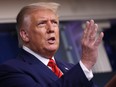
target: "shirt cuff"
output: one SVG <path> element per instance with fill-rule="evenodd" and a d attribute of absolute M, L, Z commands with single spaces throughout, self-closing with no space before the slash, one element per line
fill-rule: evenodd
<path fill-rule="evenodd" d="M 84 64 L 80 61 L 79 62 L 79 63 L 85 75 L 89 81 L 93 78 L 93 75 L 92 70 L 88 70 Z"/>

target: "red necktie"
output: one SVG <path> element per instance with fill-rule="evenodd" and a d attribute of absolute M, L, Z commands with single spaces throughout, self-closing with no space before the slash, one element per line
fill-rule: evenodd
<path fill-rule="evenodd" d="M 52 71 L 60 78 L 62 76 L 62 72 L 60 70 L 57 66 L 54 60 L 52 59 L 50 59 L 48 63 L 48 66 L 51 67 Z"/>

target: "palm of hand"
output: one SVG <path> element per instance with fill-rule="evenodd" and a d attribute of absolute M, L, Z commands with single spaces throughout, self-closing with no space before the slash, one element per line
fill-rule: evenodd
<path fill-rule="evenodd" d="M 82 40 L 81 44 L 82 42 L 82 56 L 81 60 L 85 66 L 89 69 L 91 69 L 96 62 L 98 55 L 98 47 L 101 42 L 104 35 L 102 31 L 98 36 L 97 38 L 97 35 L 98 25 L 94 23 L 93 19 L 92 21 L 91 19 L 89 23 L 87 20 L 86 26 L 86 30 L 85 28 L 83 35 Z"/>

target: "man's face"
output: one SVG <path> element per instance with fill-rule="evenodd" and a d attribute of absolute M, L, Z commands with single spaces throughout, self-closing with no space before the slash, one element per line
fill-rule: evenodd
<path fill-rule="evenodd" d="M 32 50 L 41 55 L 42 56 L 49 58 L 52 57 L 57 50 L 59 46 L 59 23 L 58 18 L 55 13 L 50 10 L 42 9 L 38 9 L 40 10 L 37 10 L 32 13 L 31 14 L 30 18 L 29 29 L 27 31 L 28 41 L 26 42 L 28 47 Z"/>

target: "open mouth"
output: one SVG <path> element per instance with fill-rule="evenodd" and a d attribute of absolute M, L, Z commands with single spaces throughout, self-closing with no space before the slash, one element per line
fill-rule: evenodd
<path fill-rule="evenodd" d="M 49 45 L 50 44 L 54 44 L 55 42 L 55 37 L 50 37 L 48 40 Z"/>

